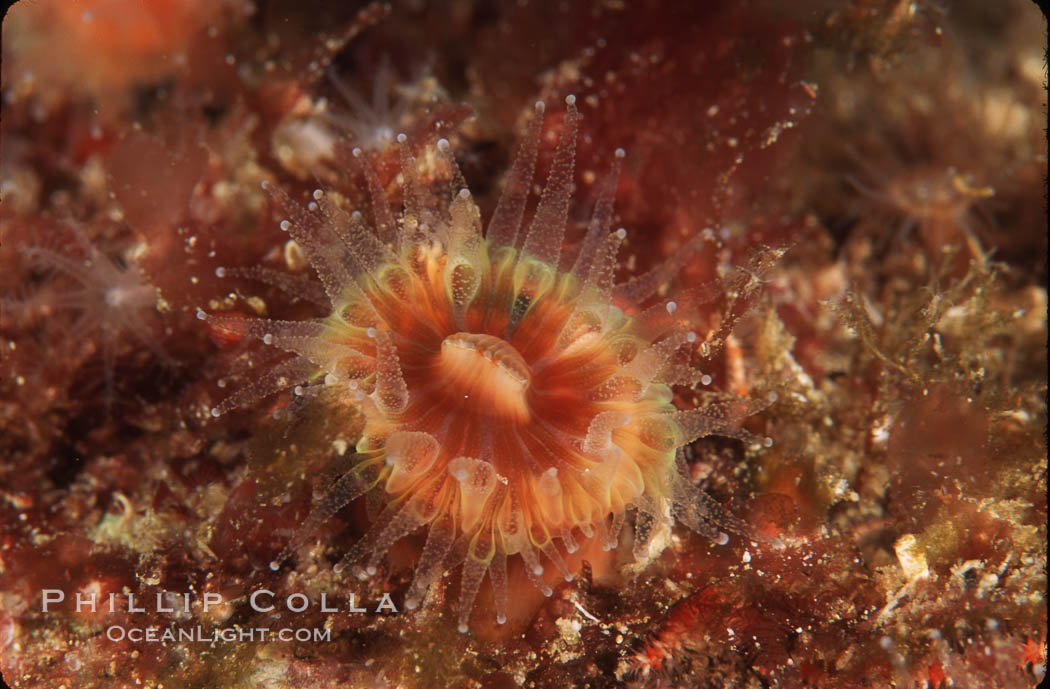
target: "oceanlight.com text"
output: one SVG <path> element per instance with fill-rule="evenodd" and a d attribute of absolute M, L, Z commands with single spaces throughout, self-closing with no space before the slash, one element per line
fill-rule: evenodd
<path fill-rule="evenodd" d="M 140 627 L 112 625 L 106 628 L 106 638 L 114 642 L 129 641 L 133 643 L 232 643 L 236 642 L 253 643 L 278 641 L 282 642 L 319 643 L 331 641 L 331 630 L 323 628 L 283 628 L 275 629 L 263 627 L 231 627 L 212 629 L 206 629 L 200 626 L 192 627 L 164 627 L 154 626 Z"/>

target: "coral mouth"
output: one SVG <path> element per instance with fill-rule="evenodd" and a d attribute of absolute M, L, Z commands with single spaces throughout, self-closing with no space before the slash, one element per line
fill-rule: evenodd
<path fill-rule="evenodd" d="M 483 415 L 524 422 L 528 421 L 530 414 L 526 394 L 531 378 L 530 367 L 518 351 L 509 343 L 493 335 L 461 332 L 446 337 L 442 342 L 438 365 L 442 381 L 475 412 Z"/>

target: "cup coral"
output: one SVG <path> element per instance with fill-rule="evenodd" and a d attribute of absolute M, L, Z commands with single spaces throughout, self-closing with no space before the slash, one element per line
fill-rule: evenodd
<path fill-rule="evenodd" d="M 315 528 L 350 501 L 373 489 L 385 493 L 386 509 L 347 561 L 361 556 L 370 574 L 394 542 L 425 526 L 428 535 L 406 597 L 406 608 L 415 608 L 447 568 L 463 563 L 457 612 L 460 631 L 466 631 L 473 602 L 486 571 L 492 583 L 497 621 L 507 619 L 507 558 L 518 554 L 531 581 L 548 596 L 552 591 L 541 577 L 547 560 L 568 580 L 573 578 L 561 551 L 575 552 L 581 539 L 598 538 L 606 549 L 616 548 L 627 511 L 634 511 L 635 555 L 645 554 L 655 526 L 674 517 L 692 529 L 725 543 L 720 527 L 743 528 L 686 478 L 676 451 L 699 437 L 712 434 L 756 441 L 738 422 L 757 408 L 751 401 L 717 398 L 698 408 L 678 409 L 670 386 L 710 381 L 688 362 L 701 343 L 686 326 L 688 315 L 712 296 L 708 287 L 688 290 L 672 300 L 648 305 L 671 271 L 666 265 L 615 286 L 618 249 L 626 236 L 625 229 L 609 230 L 616 179 L 624 152 L 619 149 L 576 257 L 568 261 L 562 250 L 572 196 L 575 142 L 579 116 L 571 95 L 546 185 L 528 225 L 522 227 L 542 129 L 543 104 L 539 102 L 501 197 L 484 235 L 479 212 L 444 139 L 438 141 L 436 159 L 449 180 L 438 193 L 425 186 L 405 135 L 400 136 L 405 211 L 396 219 L 370 167 L 362 165 L 373 196 L 374 231 L 359 212 L 347 213 L 327 194 L 317 189 L 306 210 L 268 183 L 290 218 L 280 224 L 301 246 L 324 285 L 332 309 L 328 317 L 304 322 L 199 315 L 214 327 L 255 338 L 295 355 L 215 407 L 215 416 L 285 388 L 329 405 L 357 405 L 366 419 L 353 467 L 339 479 L 272 565 L 275 569 L 310 537 Z"/>
<path fill-rule="evenodd" d="M 139 266 L 131 249 L 111 255 L 97 248 L 80 228 L 73 224 L 57 235 L 72 241 L 63 252 L 39 246 L 24 247 L 20 252 L 29 267 L 45 273 L 47 287 L 23 302 L 7 297 L 0 299 L 0 306 L 14 305 L 16 312 L 38 312 L 48 316 L 60 311 L 76 315 L 66 330 L 66 340 L 72 344 L 91 339 L 95 351 L 101 350 L 104 371 L 105 405 L 108 412 L 113 405 L 115 392 L 114 371 L 120 337 L 130 335 L 149 350 L 157 361 L 170 368 L 177 366 L 177 362 L 166 352 L 154 335 L 151 313 L 155 319 L 160 294 Z"/>

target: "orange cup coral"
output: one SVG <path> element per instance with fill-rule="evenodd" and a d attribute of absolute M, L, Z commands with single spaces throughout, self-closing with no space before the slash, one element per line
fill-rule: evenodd
<path fill-rule="evenodd" d="M 668 270 L 661 268 L 614 286 L 617 252 L 627 232 L 608 228 L 622 151 L 618 151 L 577 257 L 570 264 L 561 253 L 572 193 L 573 161 L 579 116 L 572 96 L 544 192 L 526 229 L 521 228 L 537 155 L 544 106 L 540 102 L 486 233 L 445 140 L 438 141 L 437 156 L 451 180 L 442 193 L 431 193 L 418 177 L 419 163 L 400 136 L 405 210 L 395 219 L 371 169 L 364 165 L 376 217 L 374 232 L 357 212 L 348 214 L 318 189 L 306 210 L 269 185 L 291 217 L 281 224 L 302 248 L 324 284 L 333 310 L 324 320 L 285 322 L 198 314 L 215 325 L 296 354 L 256 383 L 230 396 L 212 412 L 217 415 L 283 388 L 333 404 L 359 406 L 366 419 L 354 466 L 337 483 L 273 564 L 274 569 L 341 507 L 369 490 L 385 492 L 386 511 L 350 558 L 361 557 L 370 575 L 395 541 L 425 526 L 429 533 L 406 597 L 406 607 L 414 609 L 447 568 L 463 563 L 457 609 L 459 628 L 465 632 L 477 590 L 488 572 L 499 623 L 507 618 L 507 557 L 519 555 L 532 582 L 548 596 L 552 592 L 541 577 L 547 560 L 568 580 L 573 577 L 560 551 L 575 552 L 579 539 L 599 538 L 607 550 L 616 547 L 627 511 L 635 511 L 635 552 L 640 558 L 656 525 L 674 518 L 724 543 L 719 527 L 743 528 L 696 489 L 682 472 L 677 449 L 706 434 L 757 440 L 737 425 L 755 406 L 742 400 L 720 400 L 699 409 L 678 410 L 669 386 L 710 380 L 688 363 L 698 338 L 682 325 L 690 303 L 703 300 L 703 288 L 639 311 L 638 303 L 654 296 Z"/>

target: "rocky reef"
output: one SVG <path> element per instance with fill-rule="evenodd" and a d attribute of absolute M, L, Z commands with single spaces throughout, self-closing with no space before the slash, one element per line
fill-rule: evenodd
<path fill-rule="evenodd" d="M 22 0 L 3 19 L 0 186 L 0 674 L 8 687 L 478 687 L 887 687 L 1034 687 L 1046 673 L 1047 415 L 1046 22 L 1030 2 L 656 2 L 426 2 Z"/>

